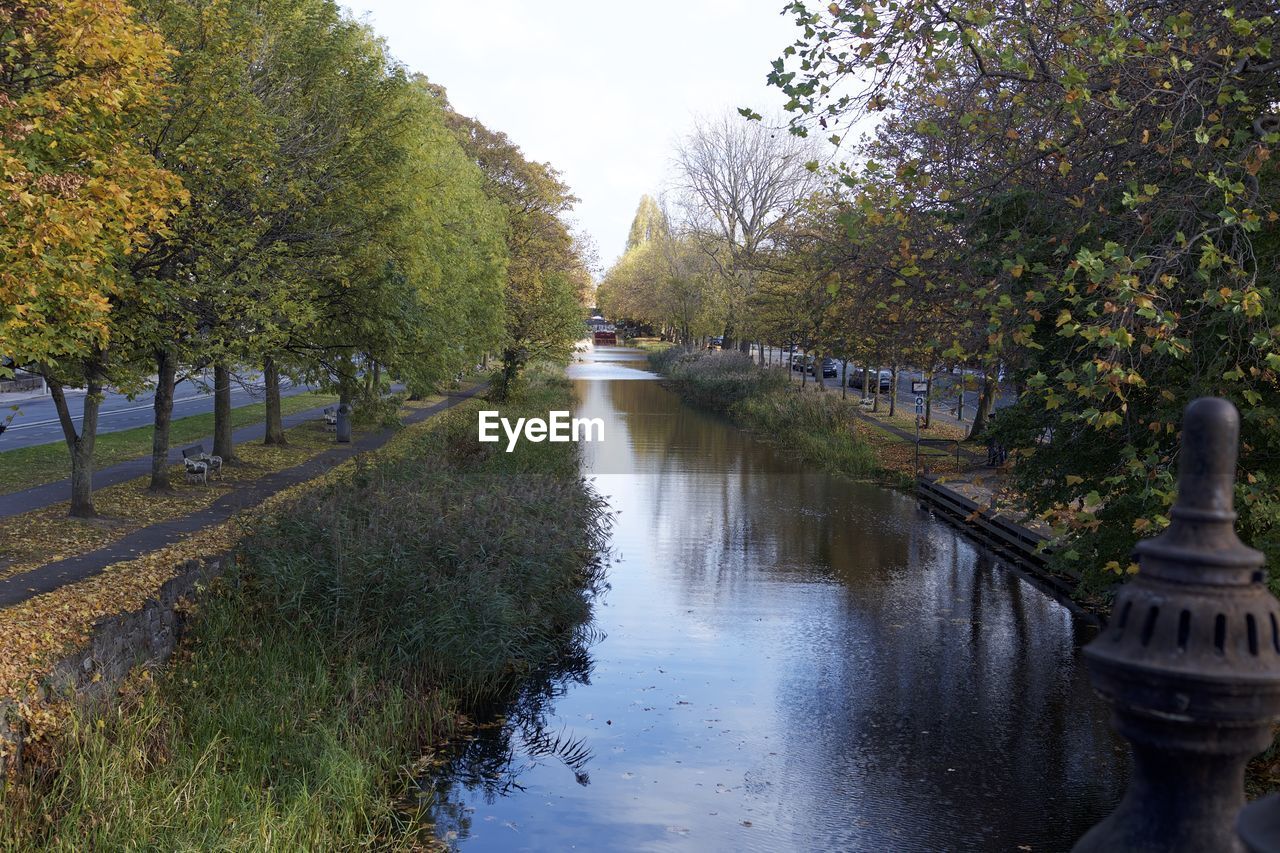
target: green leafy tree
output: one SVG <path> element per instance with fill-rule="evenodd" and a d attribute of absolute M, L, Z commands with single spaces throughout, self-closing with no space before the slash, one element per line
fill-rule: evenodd
<path fill-rule="evenodd" d="M 527 160 L 519 148 L 503 133 L 492 131 L 475 120 L 458 115 L 449 106 L 443 90 L 437 89 L 450 124 L 465 151 L 485 176 L 485 192 L 502 206 L 506 221 L 506 240 L 508 255 L 505 309 L 505 334 L 502 346 L 502 368 L 496 392 L 503 397 L 525 364 L 534 357 L 566 357 L 574 341 L 580 337 L 591 281 L 581 249 L 563 220 L 578 201 L 552 166 Z"/>
<path fill-rule="evenodd" d="M 805 34 L 776 61 L 770 79 L 790 96 L 797 132 L 821 128 L 842 137 L 863 114 L 878 113 L 880 126 L 841 176 L 870 211 L 935 254 L 912 264 L 973 321 L 972 334 L 956 337 L 952 356 L 1014 363 L 1022 393 L 1018 405 L 998 416 L 994 434 L 1022 450 L 1014 473 L 1034 509 L 1052 519 L 1064 540 L 1057 559 L 1080 566 L 1091 584 L 1102 585 L 1123 574 L 1134 539 L 1160 529 L 1172 497 L 1181 410 L 1193 396 L 1226 395 L 1243 411 L 1240 516 L 1247 536 L 1273 550 L 1277 518 L 1269 494 L 1279 473 L 1269 448 L 1280 438 L 1275 291 L 1277 196 L 1273 150 L 1280 137 L 1274 116 L 1277 24 L 1274 3 L 1176 2 L 1027 6 L 970 2 L 944 5 L 911 0 L 811 7 L 802 1 L 788 6 Z"/>

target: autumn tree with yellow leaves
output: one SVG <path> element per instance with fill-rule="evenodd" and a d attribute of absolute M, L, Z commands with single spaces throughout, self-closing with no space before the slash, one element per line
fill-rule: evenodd
<path fill-rule="evenodd" d="M 101 392 L 128 331 L 118 327 L 113 310 L 128 283 L 117 264 L 159 232 L 185 198 L 180 182 L 138 144 L 136 127 L 157 105 L 170 54 L 158 34 L 139 23 L 131 8 L 118 0 L 47 0 L 0 6 L 0 214 L 0 352 L 17 363 L 36 367 L 49 381 L 72 460 L 72 515 L 92 516 L 92 457 Z M 77 430 L 62 388 L 68 384 L 86 387 L 82 423 Z"/>

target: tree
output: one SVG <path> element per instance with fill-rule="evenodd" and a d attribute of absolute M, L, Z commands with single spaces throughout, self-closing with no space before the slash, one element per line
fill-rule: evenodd
<path fill-rule="evenodd" d="M 972 335 L 955 340 L 951 355 L 979 357 L 989 376 L 1010 358 L 1023 393 L 1017 405 L 999 414 L 993 433 L 1022 452 L 1014 472 L 1034 511 L 1050 515 L 1064 540 L 1057 559 L 1080 564 L 1095 584 L 1123 574 L 1134 539 L 1161 527 L 1172 498 L 1180 413 L 1190 398 L 1207 393 L 1227 396 L 1243 410 L 1241 525 L 1261 544 L 1275 549 L 1278 516 L 1267 493 L 1279 473 L 1270 454 L 1280 419 L 1280 343 L 1275 332 L 1277 185 L 1272 152 L 1280 137 L 1274 116 L 1277 19 L 1269 3 L 1123 2 L 1107 6 L 911 2 L 814 7 L 798 1 L 789 7 L 806 33 L 775 64 L 770 80 L 790 95 L 797 130 L 845 130 L 867 111 L 880 114 L 880 128 L 841 177 L 852 189 L 893 184 L 894 191 L 862 196 L 867 208 L 935 248 L 934 256 L 913 264 L 938 283 L 950 283 L 954 305 L 973 319 Z"/>
<path fill-rule="evenodd" d="M 699 121 L 691 135 L 678 146 L 676 154 L 678 185 L 688 226 L 705 238 L 711 237 L 724 246 L 723 260 L 719 252 L 710 253 L 728 283 L 729 313 L 726 331 L 726 346 L 741 336 L 746 344 L 745 304 L 754 290 L 753 264 L 756 254 L 774 239 L 777 229 L 795 213 L 815 187 L 816 155 L 813 148 L 796 137 L 732 115 L 724 115 L 716 119 Z"/>
<path fill-rule="evenodd" d="M 723 331 L 722 293 L 717 287 L 717 272 L 711 258 L 714 248 L 701 242 L 704 238 L 695 233 L 672 231 L 671 219 L 661 204 L 646 194 L 640 201 L 632 226 L 628 249 L 606 274 L 600 286 L 599 298 L 600 306 L 616 319 L 637 321 L 658 326 L 673 339 L 689 345 L 695 337 Z"/>
<path fill-rule="evenodd" d="M 159 81 L 171 58 L 158 34 L 138 22 L 130 6 L 115 0 L 88 3 L 75 0 L 48 0 L 0 7 L 3 59 L 0 69 L 0 222 L 0 352 L 43 373 L 49 382 L 72 461 L 71 515 L 94 516 L 92 496 L 93 451 L 102 389 L 112 370 L 126 365 L 125 353 L 134 334 L 114 312 L 127 290 L 116 263 L 146 244 L 150 234 L 164 234 L 166 221 L 185 198 L 181 183 L 137 143 L 135 127 L 158 105 Z M 63 388 L 68 383 L 87 387 L 81 423 L 77 430 Z"/>
<path fill-rule="evenodd" d="M 259 250 L 272 249 L 271 281 L 292 282 L 295 289 L 283 291 L 302 311 L 277 300 L 257 332 L 262 352 L 334 387 L 341 397 L 338 440 L 350 438 L 348 414 L 358 392 L 375 397 L 383 370 L 402 378 L 413 393 L 421 393 L 473 363 L 500 340 L 506 255 L 501 208 L 484 193 L 484 175 L 468 158 L 447 125 L 444 108 L 425 78 L 410 76 L 386 55 L 384 46 L 366 26 L 348 20 L 333 3 L 317 2 L 315 10 L 301 17 L 283 14 L 277 25 L 291 37 L 271 42 L 274 52 L 254 86 L 273 121 L 278 152 L 268 182 L 277 194 Z"/>
<path fill-rule="evenodd" d="M 626 249 L 630 250 L 670 234 L 670 225 L 666 215 L 652 195 L 644 194 L 641 198 L 629 232 Z"/>
<path fill-rule="evenodd" d="M 163 35 L 176 54 L 167 73 L 164 103 L 141 128 L 142 143 L 162 165 L 181 177 L 191 201 L 165 231 L 132 255 L 123 269 L 129 277 L 129 297 L 119 309 L 147 331 L 136 339 L 137 359 L 153 363 L 156 374 L 150 490 L 169 491 L 169 431 L 175 385 L 181 369 L 215 362 L 215 452 L 233 462 L 229 419 L 231 380 L 226 351 L 238 352 L 252 335 L 246 322 L 257 313 L 271 309 L 284 286 L 280 280 L 262 287 L 269 252 L 258 245 L 272 207 L 265 176 L 276 154 L 270 122 L 252 88 L 252 69 L 263 34 L 261 4 L 227 0 L 143 0 L 140 13 Z"/>
<path fill-rule="evenodd" d="M 477 163 L 485 177 L 485 191 L 500 203 L 505 214 L 508 257 L 505 316 L 506 330 L 502 350 L 502 370 L 495 393 L 504 397 L 526 362 L 535 357 L 563 357 L 580 334 L 591 281 L 577 243 L 563 220 L 577 201 L 551 165 L 529 161 L 509 138 L 449 109 L 443 91 L 437 88 L 451 126 L 466 153 Z"/>

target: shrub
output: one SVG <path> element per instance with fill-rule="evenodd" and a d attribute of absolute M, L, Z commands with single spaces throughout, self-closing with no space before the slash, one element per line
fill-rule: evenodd
<path fill-rule="evenodd" d="M 398 428 L 401 424 L 399 413 L 405 398 L 403 394 L 394 394 L 387 396 L 378 396 L 370 398 L 362 397 L 353 405 L 352 421 L 355 426 L 386 428 Z"/>
<path fill-rule="evenodd" d="M 716 351 L 704 352 L 672 349 L 650 355 L 650 363 L 680 386 L 681 394 L 695 403 L 714 410 L 726 412 L 738 401 L 786 387 L 786 380 L 776 372 L 759 369 L 748 355 L 731 351 Z"/>

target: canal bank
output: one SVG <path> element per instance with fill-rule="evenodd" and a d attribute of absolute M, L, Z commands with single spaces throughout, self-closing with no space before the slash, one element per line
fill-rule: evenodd
<path fill-rule="evenodd" d="M 1079 647 L 1094 634 L 1091 627 L 958 530 L 921 511 L 910 496 L 821 471 L 711 415 L 685 405 L 659 382 L 637 350 L 595 349 L 570 370 L 578 400 L 575 415 L 603 418 L 606 440 L 584 453 L 583 468 L 616 512 L 609 585 L 592 622 L 593 645 L 544 672 L 533 690 L 487 719 L 488 725 L 423 776 L 441 839 L 462 850 L 631 849 L 716 850 L 1063 850 L 1116 803 L 1125 783 L 1125 755 L 1084 675 Z"/>
<path fill-rule="evenodd" d="M 608 521 L 601 503 L 581 480 L 576 454 L 570 445 L 523 445 L 517 453 L 491 452 L 475 435 L 476 403 L 469 402 L 427 424 L 406 429 L 387 447 L 339 472 L 261 518 L 236 550 L 236 559 L 195 610 L 184 647 L 158 679 L 139 673 L 106 707 L 75 714 L 68 729 L 7 782 L 0 819 L 0 847 L 7 849 L 127 849 L 140 843 L 165 849 L 420 849 L 432 830 L 404 780 L 435 740 L 474 706 L 508 695 L 525 678 L 580 643 L 602 568 L 597 556 Z M 534 370 L 534 381 L 503 412 L 528 414 L 568 404 L 565 380 Z"/>
<path fill-rule="evenodd" d="M 1081 574 L 1051 564 L 1049 525 L 1029 518 L 1000 498 L 1004 479 L 1000 470 L 981 466 L 985 458 L 955 439 L 927 439 L 915 448 L 912 433 L 863 410 L 859 403 L 837 392 L 804 394 L 803 389 L 787 382 L 777 372 L 764 370 L 739 353 L 705 352 L 667 348 L 648 354 L 649 365 L 687 402 L 725 416 L 739 426 L 805 462 L 845 476 L 869 480 L 916 495 L 921 504 L 975 536 L 981 542 L 1010 561 L 1078 613 L 1100 622 L 1107 603 L 1094 593 L 1086 603 L 1076 600 Z"/>

